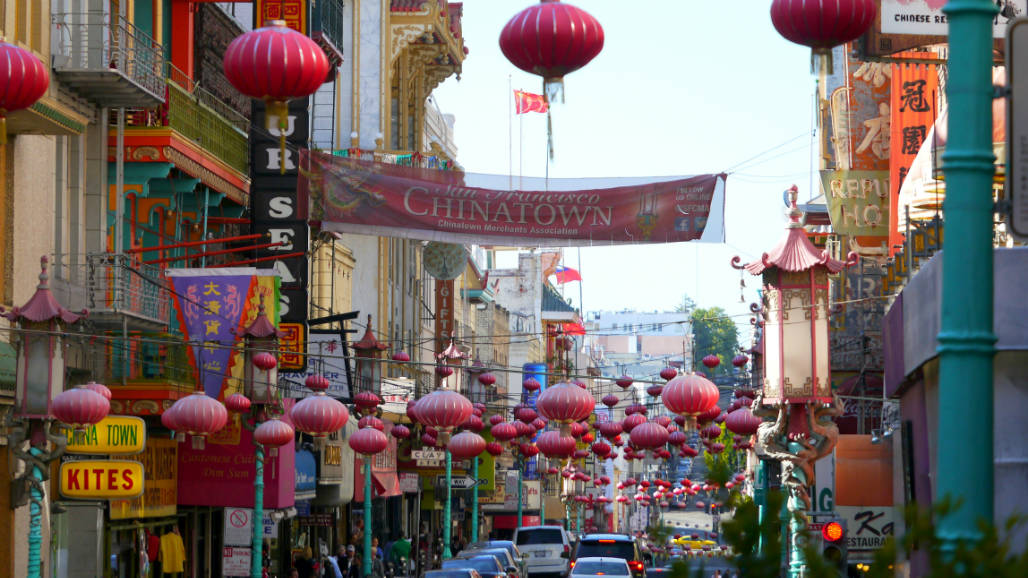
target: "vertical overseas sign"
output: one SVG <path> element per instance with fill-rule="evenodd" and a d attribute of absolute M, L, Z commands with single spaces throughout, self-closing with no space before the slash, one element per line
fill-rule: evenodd
<path fill-rule="evenodd" d="M 1007 39 L 1007 83 L 1009 90 L 1007 101 L 1007 188 L 1011 205 L 1009 222 L 1012 232 L 1022 239 L 1028 238 L 1028 104 L 1028 58 L 1018 56 L 1028 53 L 1028 18 L 1020 18 L 1009 25 Z"/>

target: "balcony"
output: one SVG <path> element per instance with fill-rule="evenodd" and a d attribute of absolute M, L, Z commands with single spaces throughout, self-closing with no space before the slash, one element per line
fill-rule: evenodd
<path fill-rule="evenodd" d="M 74 13 L 55 13 L 52 17 L 51 51 L 54 71 L 62 82 L 74 89 L 83 97 L 102 106 L 113 107 L 151 106 L 163 102 L 165 93 L 164 61 L 162 46 L 122 17 L 109 15 L 100 10 Z"/>
<path fill-rule="evenodd" d="M 245 204 L 249 189 L 249 157 L 248 138 L 249 122 L 247 118 L 213 95 L 195 84 L 192 79 L 169 65 L 169 77 L 166 82 L 166 101 L 156 106 L 131 108 L 126 111 L 125 144 L 125 162 L 141 161 L 168 162 L 217 191 L 224 193 L 237 204 Z M 116 133 L 112 130 L 109 141 L 114 152 Z M 156 151 L 157 154 L 142 155 L 135 151 Z M 116 160 L 112 153 L 111 161 Z"/>
<path fill-rule="evenodd" d="M 166 333 L 129 332 L 111 331 L 102 342 L 101 351 L 97 351 L 97 371 L 100 379 L 112 389 L 112 413 L 141 416 L 161 414 L 178 399 L 186 396 L 193 391 L 196 380 L 196 373 L 190 362 L 187 349 L 189 345 L 180 336 Z"/>
<path fill-rule="evenodd" d="M 343 61 L 344 55 L 343 51 L 344 43 L 344 15 L 343 4 L 341 0 L 320 0 L 312 6 L 311 25 L 311 37 L 325 52 L 334 68 L 339 66 Z"/>
<path fill-rule="evenodd" d="M 65 255 L 57 255 L 54 260 L 52 290 L 59 302 L 71 310 L 88 309 L 90 321 L 101 327 L 135 328 L 159 330 L 167 328 L 170 318 L 171 298 L 164 275 L 158 267 L 140 264 L 130 255 L 96 254 L 77 258 Z"/>

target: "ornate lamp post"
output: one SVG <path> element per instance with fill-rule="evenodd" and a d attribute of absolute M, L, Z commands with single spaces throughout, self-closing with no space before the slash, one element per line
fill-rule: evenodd
<path fill-rule="evenodd" d="M 805 514 L 810 508 L 806 487 L 814 483 L 814 462 L 832 451 L 838 439 L 838 430 L 831 418 L 842 413 L 842 403 L 831 390 L 828 340 L 829 276 L 855 264 L 858 256 L 852 252 L 845 262 L 834 259 L 825 251 L 820 251 L 813 246 L 802 227 L 802 214 L 796 206 L 797 190 L 794 185 L 789 191 L 790 203 L 788 230 L 776 247 L 756 261 L 740 266 L 739 256 L 732 259 L 733 266 L 763 277 L 764 286 L 762 315 L 765 323 L 764 381 L 762 390 L 752 405 L 755 414 L 775 418 L 774 422 L 761 423 L 756 437 L 759 453 L 782 462 L 782 484 L 788 491 L 789 526 L 791 550 L 789 576 L 799 576 L 804 572 L 805 562 L 801 539 L 807 525 Z"/>
<path fill-rule="evenodd" d="M 50 431 L 54 417 L 77 428 L 99 422 L 109 411 L 109 401 L 104 395 L 84 386 L 64 392 L 65 361 L 63 336 L 67 326 L 80 320 L 88 312 L 74 313 L 58 304 L 48 286 L 47 257 L 42 257 L 38 289 L 25 305 L 8 311 L 0 307 L 0 315 L 17 325 L 14 342 L 17 349 L 15 404 L 9 437 L 9 446 L 14 462 L 22 462 L 26 465 L 24 473 L 14 478 L 12 488 L 12 508 L 30 504 L 27 577 L 36 578 L 40 577 L 42 529 L 42 509 L 45 492 L 44 482 L 49 478 L 49 463 L 61 456 L 65 446 L 65 438 Z M 0 43 L 0 50 L 10 50 L 5 43 Z"/>
<path fill-rule="evenodd" d="M 384 433 L 371 425 L 366 425 L 351 436 L 348 442 L 351 448 L 356 452 L 362 455 L 362 463 L 364 470 L 364 534 L 362 572 L 363 576 L 370 576 L 372 571 L 371 546 L 371 487 L 372 483 L 371 472 L 373 456 L 384 450 L 388 445 L 388 439 Z"/>

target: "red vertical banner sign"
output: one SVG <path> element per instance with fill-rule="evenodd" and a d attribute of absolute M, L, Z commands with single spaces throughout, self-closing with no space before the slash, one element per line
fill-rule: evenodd
<path fill-rule="evenodd" d="M 899 217 L 898 200 L 902 184 L 916 156 L 929 133 L 938 115 L 938 75 L 936 64 L 913 62 L 901 62 L 892 64 L 892 75 L 891 108 L 893 117 L 891 128 L 892 153 L 889 162 L 891 211 L 890 216 L 890 256 L 903 241 L 902 232 L 898 230 Z M 906 58 L 933 58 L 931 53 L 904 53 L 898 56 Z"/>
<path fill-rule="evenodd" d="M 454 294 L 455 284 L 454 280 L 435 280 L 435 334 L 437 342 L 436 352 L 441 352 L 445 349 L 453 336 L 455 319 L 454 312 Z"/>

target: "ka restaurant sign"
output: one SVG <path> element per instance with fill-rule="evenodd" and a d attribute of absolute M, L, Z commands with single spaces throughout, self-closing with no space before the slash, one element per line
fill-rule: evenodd
<path fill-rule="evenodd" d="M 108 455 L 113 454 L 139 454 L 144 450 L 146 434 L 145 422 L 142 418 L 129 416 L 108 416 L 97 424 L 91 426 L 83 431 L 66 430 L 67 441 L 66 452 L 72 454 Z"/>

